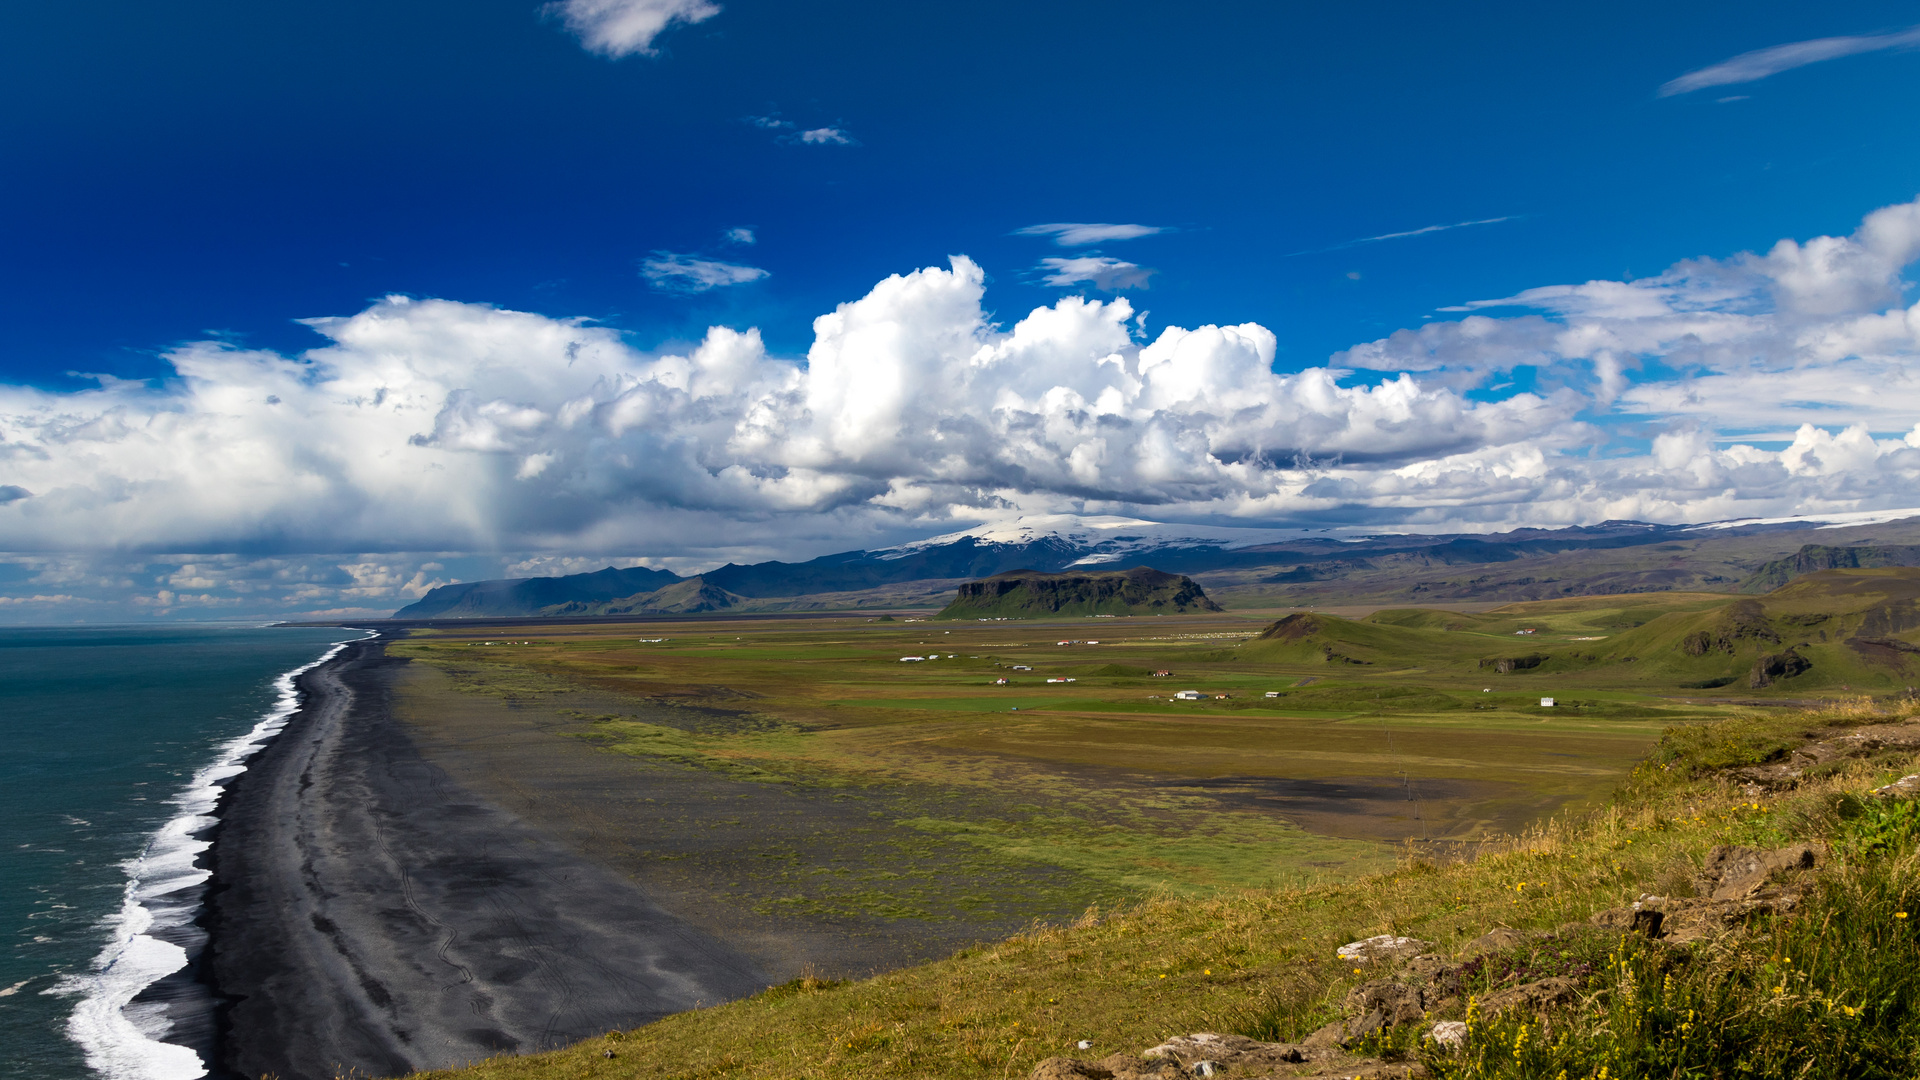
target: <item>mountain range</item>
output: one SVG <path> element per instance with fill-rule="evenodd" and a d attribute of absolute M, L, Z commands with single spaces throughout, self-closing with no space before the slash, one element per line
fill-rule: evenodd
<path fill-rule="evenodd" d="M 1301 606 L 1339 602 L 1441 602 L 1533 600 L 1562 596 L 1664 591 L 1757 592 L 1777 587 L 1804 573 L 1839 566 L 1920 566 L 1920 508 L 1889 511 L 1676 525 L 1629 521 L 1479 534 L 1432 534 L 1194 526 L 1119 517 L 1033 516 L 992 523 L 888 548 L 842 552 L 800 562 L 730 563 L 691 577 L 641 566 L 565 576 L 468 582 L 437 587 L 392 616 L 404 620 L 559 615 L 679 614 L 721 610 L 797 611 L 912 606 L 939 607 L 963 583 L 1017 570 L 1048 572 L 1142 566 L 1191 576 L 1226 607 Z"/>

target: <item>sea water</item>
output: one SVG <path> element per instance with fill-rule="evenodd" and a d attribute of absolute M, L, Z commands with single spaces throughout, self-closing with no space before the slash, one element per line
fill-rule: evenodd
<path fill-rule="evenodd" d="M 0 927 L 9 935 L 0 949 L 0 1078 L 26 1080 L 187 1080 L 207 1072 L 194 1050 L 167 1042 L 169 1021 L 162 1006 L 134 1000 L 141 990 L 184 967 L 206 873 L 200 862 L 221 784 L 245 769 L 245 759 L 283 726 L 294 705 L 291 675 L 331 653 L 334 643 L 363 636 L 341 629 L 172 626 L 160 627 L 0 629 Z"/>

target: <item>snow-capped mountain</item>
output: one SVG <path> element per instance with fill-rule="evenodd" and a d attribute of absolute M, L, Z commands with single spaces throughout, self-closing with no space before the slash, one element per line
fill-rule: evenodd
<path fill-rule="evenodd" d="M 1312 535 L 1326 535 L 1302 530 L 1281 530 L 1172 524 L 1115 516 L 1032 515 L 982 524 L 968 529 L 865 553 L 882 561 L 893 561 L 965 542 L 982 547 L 1046 548 L 1078 553 L 1066 566 L 1087 566 L 1113 563 L 1168 549 L 1209 549 L 1225 551 L 1299 539 Z"/>

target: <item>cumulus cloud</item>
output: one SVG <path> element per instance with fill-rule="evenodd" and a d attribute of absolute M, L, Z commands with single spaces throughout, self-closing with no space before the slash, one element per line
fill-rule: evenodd
<path fill-rule="evenodd" d="M 1167 231 L 1165 227 L 1135 224 L 1088 223 L 1048 223 L 1028 226 L 1015 230 L 1015 235 L 1050 236 L 1059 247 L 1082 246 L 1109 241 L 1133 239 Z"/>
<path fill-rule="evenodd" d="M 760 268 L 657 250 L 641 263 L 641 274 L 651 284 L 662 291 L 684 293 L 699 293 L 722 287 L 748 283 L 768 277 L 770 272 Z"/>
<path fill-rule="evenodd" d="M 735 227 L 726 231 L 723 238 L 728 243 L 743 245 L 753 245 L 758 241 L 754 230 L 744 227 Z"/>
<path fill-rule="evenodd" d="M 719 14 L 721 8 L 707 0 L 557 0 L 544 6 L 543 10 L 560 18 L 589 51 L 615 58 L 631 55 L 649 55 L 655 52 L 653 41 L 673 24 L 695 24 Z"/>
<path fill-rule="evenodd" d="M 605 326 L 470 303 L 389 297 L 355 314 L 309 321 L 324 343 L 294 355 L 201 341 L 171 350 L 172 378 L 147 383 L 104 378 L 76 393 L 0 386 L 0 547 L 16 564 L 0 594 L 21 597 L 140 595 L 154 611 L 261 598 L 327 610 L 386 604 L 443 580 L 502 575 L 508 566 L 591 566 L 596 556 L 646 556 L 673 569 L 877 545 L 1013 512 L 1131 513 L 1143 517 L 1477 528 L 1635 518 L 1676 522 L 1920 504 L 1920 305 L 1905 304 L 1901 271 L 1920 254 L 1920 201 L 1876 210 L 1849 236 L 1782 241 L 1764 253 L 1686 261 L 1653 278 L 1544 287 L 1461 305 L 1461 317 L 1358 345 L 1321 366 L 1276 373 L 1277 336 L 1258 324 L 1169 327 L 1142 343 L 1130 302 L 1069 296 L 1005 325 L 988 315 L 984 270 L 967 258 L 890 277 L 817 319 L 805 358 L 772 356 L 756 331 L 713 326 L 694 349 L 648 353 Z M 1519 367 L 1532 371 L 1526 393 L 1492 388 Z"/>
<path fill-rule="evenodd" d="M 1662 85 L 1658 93 L 1663 97 L 1678 95 L 1713 86 L 1731 85 L 1757 81 L 1785 71 L 1823 61 L 1882 50 L 1920 45 L 1920 26 L 1881 34 L 1831 37 L 1783 44 L 1741 54 L 1730 59 L 1680 76 Z M 1737 98 L 1724 98 L 1720 101 L 1741 100 Z"/>
<path fill-rule="evenodd" d="M 1088 256 L 1072 258 L 1041 258 L 1038 268 L 1046 272 L 1045 284 L 1065 287 L 1088 282 L 1100 290 L 1112 292 L 1132 288 L 1147 288 L 1150 276 L 1156 271 L 1129 262 L 1103 256 Z"/>

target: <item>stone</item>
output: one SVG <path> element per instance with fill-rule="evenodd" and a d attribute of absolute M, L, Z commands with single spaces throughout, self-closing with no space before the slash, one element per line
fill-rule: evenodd
<path fill-rule="evenodd" d="M 1354 963 L 1365 964 L 1381 961 L 1411 958 L 1430 949 L 1431 943 L 1410 937 L 1390 935 L 1379 935 L 1341 946 L 1336 951 L 1337 957 Z"/>
<path fill-rule="evenodd" d="M 1905 798 L 1920 795 L 1920 774 L 1912 774 L 1904 777 L 1890 784 L 1871 790 L 1871 795 L 1882 798 Z"/>
<path fill-rule="evenodd" d="M 1182 1068 L 1178 1062 L 1170 1059 L 1151 1059 L 1124 1053 L 1115 1053 L 1097 1063 L 1099 1067 L 1107 1070 L 1114 1080 L 1174 1080 L 1182 1075 Z"/>
<path fill-rule="evenodd" d="M 1375 1011 L 1382 1014 L 1384 1026 L 1393 1026 L 1418 1021 L 1424 1017 L 1426 1009 L 1422 989 L 1407 984 L 1386 980 L 1373 980 L 1355 987 L 1346 997 L 1343 1011 L 1364 1016 Z"/>
<path fill-rule="evenodd" d="M 1592 924 L 1606 930 L 1641 934 L 1651 938 L 1658 938 L 1663 936 L 1666 913 L 1662 906 L 1667 903 L 1663 898 L 1644 897 L 1629 907 L 1608 909 L 1595 913 L 1590 920 Z"/>
<path fill-rule="evenodd" d="M 1804 843 L 1766 851 L 1731 845 L 1716 846 L 1709 854 L 1701 873 L 1700 890 L 1713 900 L 1743 900 L 1758 892 L 1777 873 L 1811 869 L 1817 865 L 1821 852 L 1813 845 Z"/>
<path fill-rule="evenodd" d="M 1080 1059 L 1064 1057 L 1050 1057 L 1038 1063 L 1031 1075 L 1031 1080 L 1112 1080 L 1116 1073 L 1100 1065 Z"/>
<path fill-rule="evenodd" d="M 1577 999 L 1580 985 L 1575 979 L 1564 977 L 1551 977 L 1492 993 L 1478 1003 L 1482 1015 L 1490 1018 L 1511 1011 L 1519 1011 L 1536 1014 L 1570 1004 Z"/>
<path fill-rule="evenodd" d="M 1220 1069 L 1230 1068 L 1243 1073 L 1270 1072 L 1283 1066 L 1308 1062 L 1315 1053 L 1305 1045 L 1261 1042 L 1240 1036 L 1202 1032 L 1171 1038 L 1143 1052 L 1141 1058 L 1128 1060 L 1153 1063 L 1157 1067 L 1178 1071 L 1178 1064 L 1184 1063 L 1189 1074 L 1203 1060 Z M 1101 1063 L 1113 1069 L 1117 1080 L 1127 1080 L 1124 1068 L 1118 1067 L 1124 1055 L 1116 1055 Z"/>
<path fill-rule="evenodd" d="M 1382 1030 L 1387 1026 L 1385 1013 L 1380 1010 L 1373 1010 L 1359 1017 L 1337 1020 L 1308 1035 L 1302 1042 L 1301 1046 L 1309 1050 L 1323 1050 L 1341 1048 L 1352 1042 Z"/>
<path fill-rule="evenodd" d="M 1198 1077 L 1213 1077 L 1219 1075 L 1223 1070 L 1219 1064 L 1211 1060 L 1200 1060 L 1189 1066 L 1188 1071 L 1191 1075 Z"/>
<path fill-rule="evenodd" d="M 1077 1041 L 1076 1048 L 1083 1051 L 1091 1049 L 1094 1044 L 1089 1040 L 1083 1040 L 1085 1039 Z"/>
<path fill-rule="evenodd" d="M 1462 948 L 1459 955 L 1463 960 L 1500 952 L 1522 945 L 1533 939 L 1534 935 L 1526 932 L 1503 927 L 1498 927 L 1473 940 Z"/>
<path fill-rule="evenodd" d="M 1435 1024 L 1425 1037 L 1441 1046 L 1451 1049 L 1459 1049 L 1465 1045 L 1469 1027 L 1462 1021 L 1444 1021 Z"/>

